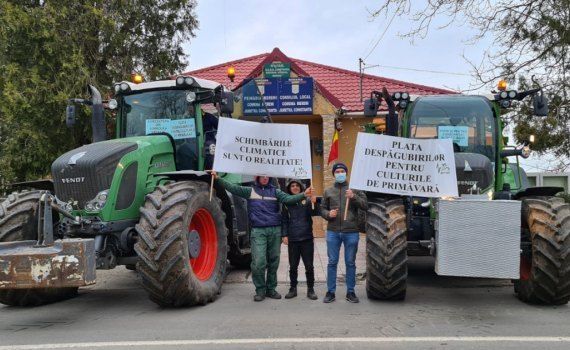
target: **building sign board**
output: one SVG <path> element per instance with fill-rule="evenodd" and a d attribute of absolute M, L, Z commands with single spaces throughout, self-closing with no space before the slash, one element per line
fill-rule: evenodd
<path fill-rule="evenodd" d="M 264 65 L 263 70 L 265 78 L 279 78 L 286 79 L 290 77 L 291 66 L 290 63 L 276 62 L 272 62 Z"/>
<path fill-rule="evenodd" d="M 313 99 L 314 83 L 312 78 L 303 77 L 282 79 L 276 78 L 254 79 L 247 82 L 242 88 L 243 100 L 243 116 L 263 116 L 267 114 L 266 108 L 273 115 L 311 115 L 313 112 Z"/>

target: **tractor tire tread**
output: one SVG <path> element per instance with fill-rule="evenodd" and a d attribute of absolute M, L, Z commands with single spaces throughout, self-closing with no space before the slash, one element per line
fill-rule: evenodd
<path fill-rule="evenodd" d="M 9 195 L 5 200 L 0 203 L 0 242 L 5 242 L 31 240 L 37 240 L 37 216 L 38 206 L 40 198 L 45 191 L 33 190 L 35 191 L 27 191 L 15 192 Z M 11 306 L 37 306 L 51 303 L 71 298 L 77 295 L 79 288 L 74 287 L 70 288 L 44 288 L 0 290 L 0 303 Z"/>
<path fill-rule="evenodd" d="M 570 205 L 566 204 L 562 199 L 554 197 L 538 197 L 523 199 L 522 207 L 522 226 L 530 231 L 531 236 L 532 256 L 531 270 L 529 279 L 515 281 L 515 288 L 518 298 L 529 303 L 557 305 L 567 304 L 570 299 L 570 239 Z"/>
<path fill-rule="evenodd" d="M 366 284 L 366 290 L 368 298 L 382 300 L 403 300 L 406 294 L 407 276 L 407 238 L 406 215 L 403 203 L 400 199 L 392 199 L 374 198 L 369 200 L 369 209 L 367 213 L 366 242 L 366 269 L 367 273 Z"/>
<path fill-rule="evenodd" d="M 224 238 L 221 244 L 222 256 L 217 256 L 224 261 L 216 264 L 219 267 L 208 281 L 199 281 L 192 270 L 189 263 L 188 249 L 185 244 L 186 236 L 183 232 L 187 229 L 187 214 L 191 207 L 190 203 L 194 200 L 206 201 L 209 196 L 209 187 L 206 183 L 198 181 L 181 181 L 158 186 L 154 192 L 148 195 L 145 203 L 141 210 L 141 219 L 136 229 L 143 238 L 136 243 L 135 249 L 139 257 L 137 267 L 143 282 L 143 286 L 148 293 L 151 300 L 162 307 L 180 307 L 201 304 L 205 304 L 213 299 L 213 294 L 220 289 L 225 275 L 227 248 L 227 228 L 225 228 L 225 214 L 222 210 L 219 201 L 212 201 L 210 207 L 219 234 L 221 228 Z"/>

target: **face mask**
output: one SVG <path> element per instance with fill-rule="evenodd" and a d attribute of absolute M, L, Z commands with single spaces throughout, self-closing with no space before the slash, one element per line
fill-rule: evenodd
<path fill-rule="evenodd" d="M 335 173 L 335 181 L 338 183 L 344 183 L 346 180 L 347 173 Z"/>

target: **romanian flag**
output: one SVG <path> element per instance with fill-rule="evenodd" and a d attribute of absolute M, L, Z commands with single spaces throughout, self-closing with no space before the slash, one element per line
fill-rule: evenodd
<path fill-rule="evenodd" d="M 336 128 L 334 133 L 330 151 L 328 158 L 328 164 L 337 159 L 338 159 L 338 154 L 339 154 L 338 150 L 339 144 L 339 132 Z"/>

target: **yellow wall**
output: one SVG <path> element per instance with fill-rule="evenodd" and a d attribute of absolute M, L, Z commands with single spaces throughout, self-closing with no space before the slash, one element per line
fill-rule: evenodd
<path fill-rule="evenodd" d="M 364 131 L 364 124 L 370 123 L 370 119 L 363 117 L 342 117 L 340 120 L 342 124 L 342 130 L 339 134 L 339 157 L 337 161 L 345 163 L 349 170 L 349 180 L 350 178 L 350 170 L 352 167 L 353 156 L 358 132 Z"/>

